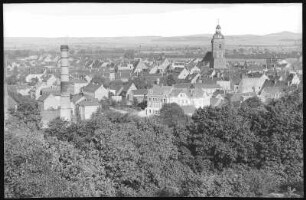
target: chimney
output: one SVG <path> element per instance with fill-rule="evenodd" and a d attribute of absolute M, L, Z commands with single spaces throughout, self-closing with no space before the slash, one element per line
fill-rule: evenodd
<path fill-rule="evenodd" d="M 67 121 L 71 121 L 71 115 L 70 98 L 70 94 L 68 89 L 69 85 L 69 68 L 68 53 L 68 49 L 69 51 L 68 45 L 62 45 L 60 46 L 61 54 L 61 93 L 60 106 L 61 104 L 60 113 L 60 118 Z"/>

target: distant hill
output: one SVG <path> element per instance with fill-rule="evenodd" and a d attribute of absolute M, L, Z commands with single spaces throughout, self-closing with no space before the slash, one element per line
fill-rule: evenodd
<path fill-rule="evenodd" d="M 213 34 L 196 34 L 198 35 L 178 36 L 171 37 L 151 36 L 123 37 L 104 37 L 72 38 L 70 37 L 67 41 L 67 38 L 51 38 L 29 37 L 21 38 L 23 37 L 13 38 L 4 38 L 4 45 L 5 49 L 16 47 L 17 48 L 23 47 L 25 48 L 29 48 L 31 47 L 36 48 L 48 46 L 51 47 L 57 47 L 61 44 L 68 42 L 71 45 L 92 45 L 96 46 L 96 45 L 109 48 L 120 47 L 124 47 L 135 48 L 140 45 L 145 46 L 201 46 L 205 46 L 210 45 L 211 39 Z M 226 43 L 227 46 L 254 45 L 295 45 L 297 41 L 301 43 L 302 37 L 302 33 L 294 33 L 285 31 L 285 32 L 274 33 L 260 36 L 261 35 L 225 35 Z"/>

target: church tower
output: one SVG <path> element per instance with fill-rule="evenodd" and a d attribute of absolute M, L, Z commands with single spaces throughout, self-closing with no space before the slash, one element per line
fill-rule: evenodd
<path fill-rule="evenodd" d="M 226 69 L 225 49 L 225 41 L 224 37 L 221 32 L 221 26 L 218 24 L 216 28 L 216 31 L 211 41 L 212 47 L 212 60 L 210 63 L 210 67 L 216 69 Z"/>

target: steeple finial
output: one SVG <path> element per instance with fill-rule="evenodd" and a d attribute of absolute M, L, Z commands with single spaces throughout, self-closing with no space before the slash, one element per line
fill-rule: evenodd
<path fill-rule="evenodd" d="M 218 19 L 218 26 L 219 24 L 219 17 Z"/>

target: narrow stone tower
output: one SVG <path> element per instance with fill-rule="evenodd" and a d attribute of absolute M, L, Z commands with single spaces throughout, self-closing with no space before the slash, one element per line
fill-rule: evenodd
<path fill-rule="evenodd" d="M 216 69 L 224 69 L 226 68 L 225 49 L 225 41 L 224 37 L 221 32 L 221 26 L 218 24 L 216 28 L 216 31 L 211 41 L 212 47 L 212 59 L 211 66 L 209 67 Z"/>
<path fill-rule="evenodd" d="M 68 89 L 69 87 L 69 68 L 68 53 L 68 49 L 69 51 L 68 45 L 62 45 L 60 46 L 61 54 L 61 87 L 60 110 L 60 118 L 67 121 L 71 121 L 71 113 L 70 94 Z"/>

